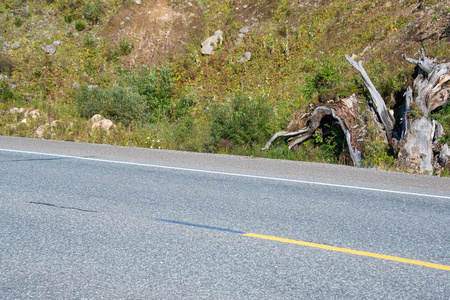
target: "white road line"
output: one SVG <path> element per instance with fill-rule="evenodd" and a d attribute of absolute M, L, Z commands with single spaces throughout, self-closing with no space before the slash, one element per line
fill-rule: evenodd
<path fill-rule="evenodd" d="M 450 196 L 446 196 L 399 191 L 364 187 L 346 185 L 327 183 L 322 182 L 301 180 L 281 178 L 265 176 L 243 174 L 197 169 L 150 164 L 129 162 L 86 157 L 66 155 L 46 153 L 39 152 L 5 149 L 0 148 L 0 151 L 29 154 L 47 156 L 66 158 L 90 161 L 102 162 L 118 164 L 130 165 L 147 167 L 165 169 L 176 170 L 209 174 L 222 175 L 259 179 L 295 183 L 299 183 L 343 188 L 378 192 L 398 194 L 415 196 L 437 198 L 446 199 L 450 199 Z"/>

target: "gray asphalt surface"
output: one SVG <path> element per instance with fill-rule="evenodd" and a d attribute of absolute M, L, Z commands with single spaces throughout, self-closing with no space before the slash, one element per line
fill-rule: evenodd
<path fill-rule="evenodd" d="M 404 263 L 248 237 L 240 233 L 255 233 L 389 255 L 450 266 L 450 179 L 319 164 L 179 152 L 0 137 L 0 299 L 34 298 L 213 299 L 282 299 L 305 298 L 328 299 L 450 299 L 450 271 Z M 206 228 L 189 224 L 211 226 Z"/>

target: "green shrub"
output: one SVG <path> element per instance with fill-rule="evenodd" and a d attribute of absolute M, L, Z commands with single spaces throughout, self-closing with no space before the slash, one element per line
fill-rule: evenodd
<path fill-rule="evenodd" d="M 348 147 L 345 135 L 340 126 L 334 123 L 334 120 L 325 120 L 321 131 L 323 135 L 319 135 L 317 131 L 314 142 L 316 147 L 317 145 L 320 151 L 318 151 L 324 161 L 330 163 L 350 163 L 351 159 L 348 152 Z"/>
<path fill-rule="evenodd" d="M 377 166 L 385 168 L 391 166 L 396 162 L 393 156 L 389 154 L 389 149 L 387 145 L 383 142 L 376 140 L 371 140 L 365 144 L 363 153 L 363 157 L 360 163 L 365 167 L 377 167 Z"/>
<path fill-rule="evenodd" d="M 145 122 L 147 118 L 145 106 L 145 98 L 131 90 L 120 87 L 105 90 L 97 88 L 91 90 L 84 86 L 76 93 L 76 100 L 80 116 L 87 118 L 91 117 L 95 114 L 100 114 L 116 122 L 120 122 L 127 126 L 133 123 Z"/>
<path fill-rule="evenodd" d="M 191 90 L 186 90 L 181 96 L 178 102 L 175 103 L 173 108 L 172 115 L 173 118 L 176 119 L 185 117 L 189 112 L 192 106 L 194 106 L 196 102 L 195 97 L 196 97 L 195 93 Z"/>
<path fill-rule="evenodd" d="M 152 121 L 155 121 L 164 117 L 169 116 L 173 108 L 173 100 L 174 90 L 173 92 L 174 76 L 173 71 L 169 66 L 165 65 L 157 69 L 156 67 L 150 68 L 145 66 L 137 72 L 128 72 L 122 75 L 122 84 L 130 87 L 134 91 L 145 98 L 147 111 L 152 117 Z"/>
<path fill-rule="evenodd" d="M 106 45 L 103 49 L 103 55 L 106 61 L 111 62 L 117 62 L 120 55 L 120 50 L 110 46 L 111 45 Z"/>
<path fill-rule="evenodd" d="M 6 80 L 0 79 L 0 102 L 6 102 L 9 100 L 14 98 L 14 94 L 13 90 L 9 87 L 8 83 Z"/>
<path fill-rule="evenodd" d="M 75 23 L 75 29 L 78 31 L 83 31 L 85 29 L 85 25 L 84 21 L 80 20 L 77 20 Z"/>
<path fill-rule="evenodd" d="M 268 103 L 266 96 L 261 95 L 254 99 L 242 93 L 237 93 L 231 100 L 231 102 L 226 104 L 213 106 L 211 112 L 211 135 L 216 145 L 222 140 L 229 139 L 236 145 L 247 145 L 255 143 L 260 143 L 267 140 L 273 132 L 270 127 L 273 112 L 271 107 Z"/>
<path fill-rule="evenodd" d="M 120 50 L 121 55 L 126 55 L 130 54 L 132 50 L 132 46 L 129 42 L 129 41 L 125 39 L 121 39 L 119 42 Z"/>
<path fill-rule="evenodd" d="M 70 14 L 64 16 L 64 21 L 69 24 L 73 22 L 73 16 Z"/>
<path fill-rule="evenodd" d="M 93 49 L 94 48 L 97 46 L 97 42 L 95 38 L 91 35 L 86 35 L 84 38 L 85 45 L 89 48 Z"/>
<path fill-rule="evenodd" d="M 76 95 L 77 104 L 79 113 L 82 117 L 89 118 L 98 113 L 117 122 L 120 122 L 126 125 L 133 123 L 151 123 L 170 116 L 173 111 L 173 72 L 168 66 L 164 66 L 159 69 L 144 67 L 137 72 L 126 72 L 121 74 L 119 84 L 115 87 L 111 89 L 101 89 L 97 88 L 90 90 L 86 87 L 81 88 Z M 181 98 L 180 102 L 180 106 L 177 111 L 178 116 L 183 113 L 186 108 L 194 100 Z"/>
<path fill-rule="evenodd" d="M 101 0 L 94 0 L 89 3 L 85 4 L 82 10 L 82 14 L 84 18 L 93 24 L 97 24 L 104 13 L 104 8 L 103 4 Z"/>
<path fill-rule="evenodd" d="M 19 16 L 15 16 L 14 22 L 13 22 L 15 26 L 20 27 L 23 23 L 23 22 Z"/>
<path fill-rule="evenodd" d="M 324 95 L 328 94 L 327 91 L 335 89 L 337 84 L 341 81 L 339 66 L 335 62 L 330 59 L 323 60 L 318 65 L 314 75 L 310 76 L 307 80 L 305 85 L 302 91 L 306 99 L 311 99 L 315 93 Z"/>
<path fill-rule="evenodd" d="M 1 58 L 0 56 L 0 74 L 4 74 L 10 77 L 14 68 L 14 64 L 12 60 L 8 57 L 4 55 L 3 54 Z"/>
<path fill-rule="evenodd" d="M 448 103 L 438 110 L 434 112 L 430 115 L 431 119 L 439 121 L 443 127 L 446 134 L 441 138 L 440 142 L 443 143 L 449 143 L 450 141 L 450 104 Z"/>
<path fill-rule="evenodd" d="M 106 45 L 103 49 L 104 56 L 107 61 L 112 62 L 117 62 L 119 57 L 119 56 L 126 55 L 130 54 L 132 50 L 133 46 L 129 43 L 129 41 L 125 39 L 121 39 L 119 42 L 119 46 L 118 47 L 112 44 L 110 44 Z"/>

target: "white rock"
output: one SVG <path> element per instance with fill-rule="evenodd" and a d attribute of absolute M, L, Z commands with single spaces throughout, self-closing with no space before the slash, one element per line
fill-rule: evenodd
<path fill-rule="evenodd" d="M 44 137 L 44 134 L 47 129 L 48 129 L 49 125 L 47 122 L 46 124 L 42 125 L 39 126 L 34 133 L 34 137 L 40 139 Z"/>
<path fill-rule="evenodd" d="M 242 56 L 237 62 L 240 63 L 244 63 L 242 62 L 249 61 L 251 58 L 251 54 L 252 56 L 251 52 L 245 52 Z"/>
<path fill-rule="evenodd" d="M 114 123 L 110 120 L 105 118 L 99 114 L 95 114 L 89 121 L 89 124 L 93 124 L 91 126 L 91 130 L 93 131 L 99 129 L 106 131 L 108 131 L 112 128 L 116 128 L 115 127 Z"/>
<path fill-rule="evenodd" d="M 104 119 L 104 117 L 99 114 L 95 114 L 90 120 L 89 122 L 94 123 Z"/>
<path fill-rule="evenodd" d="M 22 108 L 18 109 L 20 108 L 15 107 L 10 109 L 10 114 L 18 113 L 22 113 L 24 109 Z"/>
<path fill-rule="evenodd" d="M 93 131 L 97 129 L 102 129 L 100 130 L 109 131 L 113 126 L 114 128 L 114 123 L 110 120 L 108 119 L 104 119 L 94 123 L 91 128 Z"/>
<path fill-rule="evenodd" d="M 41 46 L 42 50 L 46 53 L 50 55 L 53 55 L 56 51 L 56 49 L 54 45 L 52 44 L 48 45 L 45 45 Z"/>
<path fill-rule="evenodd" d="M 24 117 L 26 118 L 30 118 L 35 119 L 42 116 L 41 112 L 39 110 L 30 108 L 31 109 L 25 109 L 24 112 Z"/>
<path fill-rule="evenodd" d="M 247 26 L 242 27 L 239 31 L 240 33 L 247 34 L 249 31 L 249 27 Z"/>
<path fill-rule="evenodd" d="M 214 35 L 208 38 L 201 44 L 202 46 L 202 54 L 206 55 L 210 55 L 214 54 L 214 48 L 216 47 L 223 42 L 223 36 L 222 38 L 223 32 L 224 31 L 218 30 L 216 31 L 215 31 Z"/>

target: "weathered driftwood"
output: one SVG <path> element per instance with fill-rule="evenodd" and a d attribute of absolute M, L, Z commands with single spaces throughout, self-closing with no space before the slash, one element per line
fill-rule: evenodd
<path fill-rule="evenodd" d="M 337 103 L 330 103 L 316 108 L 313 112 L 302 117 L 300 122 L 294 119 L 294 121 L 304 126 L 289 126 L 283 131 L 277 132 L 267 143 L 263 149 L 267 150 L 278 137 L 289 137 L 289 149 L 313 137 L 315 132 L 323 123 L 324 118 L 329 117 L 333 118 L 342 129 L 345 135 L 351 157 L 354 165 L 358 166 L 364 153 L 366 119 L 375 121 L 378 125 L 376 118 L 381 122 L 385 133 L 386 143 L 398 154 L 400 163 L 411 172 L 425 173 L 432 174 L 436 166 L 449 165 L 449 145 L 441 145 L 439 140 L 444 134 L 442 125 L 428 117 L 430 113 L 448 103 L 450 96 L 450 63 L 438 63 L 437 59 L 426 58 L 422 48 L 418 53 L 420 59 L 409 58 L 403 55 L 404 59 L 418 66 L 418 73 L 412 85 L 408 87 L 404 95 L 404 102 L 397 120 L 392 116 L 380 94 L 376 89 L 362 65 L 361 60 L 358 64 L 350 56 L 345 56 L 348 62 L 359 71 L 372 98 L 368 105 L 373 110 L 369 115 L 375 115 L 375 118 L 365 118 L 361 116 L 355 94 Z"/>

